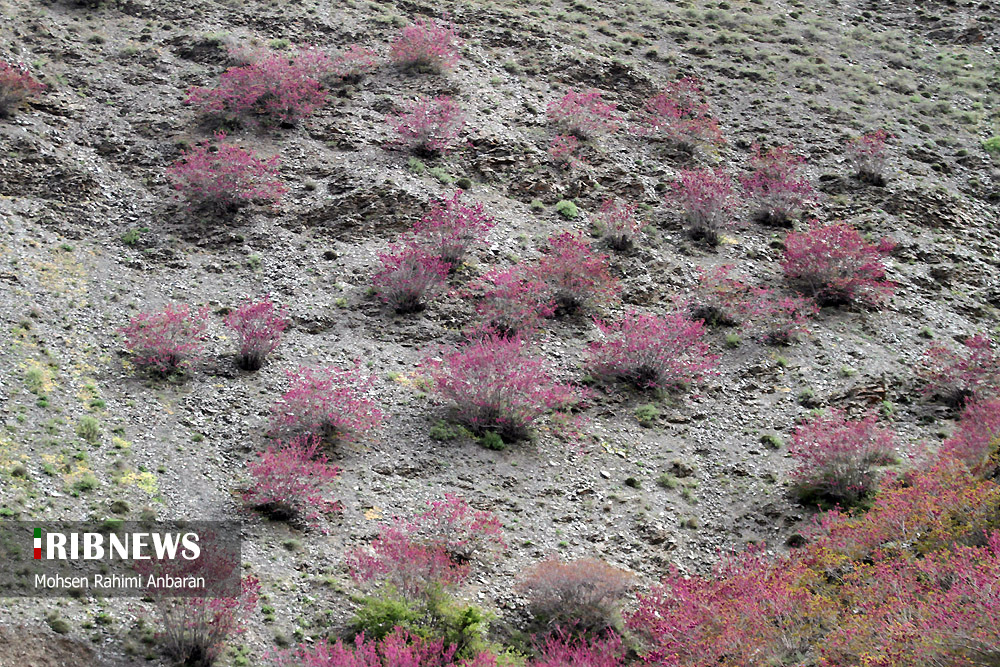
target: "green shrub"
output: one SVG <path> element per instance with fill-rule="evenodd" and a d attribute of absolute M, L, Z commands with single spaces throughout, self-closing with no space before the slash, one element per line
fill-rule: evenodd
<path fill-rule="evenodd" d="M 565 200 L 560 200 L 555 207 L 556 212 L 563 217 L 567 219 L 576 219 L 579 215 L 579 210 L 573 201 Z"/>
<path fill-rule="evenodd" d="M 98 445 L 101 435 L 100 425 L 97 419 L 91 416 L 84 416 L 78 422 L 76 428 L 76 433 L 79 437 L 92 445 Z"/>
<path fill-rule="evenodd" d="M 998 135 L 986 140 L 982 144 L 984 149 L 990 154 L 994 156 L 1000 157 L 1000 135 Z"/>

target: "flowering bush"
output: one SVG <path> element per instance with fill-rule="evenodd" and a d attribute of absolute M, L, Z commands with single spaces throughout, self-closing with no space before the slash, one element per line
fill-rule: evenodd
<path fill-rule="evenodd" d="M 340 472 L 338 467 L 330 465 L 326 457 L 317 453 L 321 443 L 316 436 L 301 436 L 285 444 L 271 447 L 259 454 L 257 460 L 248 463 L 248 470 L 253 484 L 243 495 L 244 502 L 274 519 L 313 522 L 322 514 L 327 514 L 342 509 L 340 503 L 327 498 L 330 485 Z"/>
<path fill-rule="evenodd" d="M 460 106 L 449 97 L 439 96 L 434 98 L 421 97 L 412 102 L 390 122 L 398 137 L 397 141 L 409 149 L 420 155 L 431 157 L 450 152 L 457 145 L 457 140 L 465 126 L 465 115 Z"/>
<path fill-rule="evenodd" d="M 453 25 L 431 20 L 421 20 L 403 28 L 390 47 L 390 58 L 396 65 L 409 69 L 436 72 L 452 69 L 459 56 L 457 48 L 461 45 L 461 40 L 458 36 Z"/>
<path fill-rule="evenodd" d="M 683 212 L 688 231 L 695 239 L 702 239 L 713 245 L 718 244 L 721 231 L 734 224 L 734 203 L 732 197 L 731 179 L 724 169 L 718 168 L 714 170 L 704 169 L 692 171 L 680 171 L 678 178 L 672 185 L 672 191 L 667 197 L 667 201 L 680 207 Z"/>
<path fill-rule="evenodd" d="M 262 366 L 265 359 L 280 343 L 281 335 L 288 325 L 286 308 L 276 309 L 268 296 L 258 301 L 248 300 L 226 316 L 225 323 L 235 333 L 239 347 L 238 358 L 238 365 L 245 370 L 258 370 Z"/>
<path fill-rule="evenodd" d="M 555 311 L 555 306 L 545 285 L 526 276 L 519 269 L 507 268 L 492 271 L 482 276 L 471 284 L 467 294 L 479 296 L 475 307 L 481 321 L 479 331 L 492 331 L 503 336 L 527 335 L 539 328 L 544 318 L 551 317 Z"/>
<path fill-rule="evenodd" d="M 423 638 L 400 628 L 382 639 L 366 639 L 363 634 L 356 637 L 353 646 L 344 644 L 342 640 L 332 643 L 322 639 L 314 644 L 303 644 L 294 649 L 271 655 L 277 667 L 496 667 L 495 657 L 485 653 L 477 655 L 470 659 L 459 660 L 456 656 L 457 647 L 453 644 L 445 646 L 444 640 Z"/>
<path fill-rule="evenodd" d="M 8 117 L 24 100 L 44 90 L 46 86 L 36 81 L 24 66 L 14 65 L 0 60 L 0 118 Z"/>
<path fill-rule="evenodd" d="M 566 231 L 549 238 L 547 251 L 530 270 L 530 277 L 548 287 L 557 309 L 557 313 L 572 314 L 614 296 L 618 289 L 618 283 L 609 273 L 607 267 L 607 256 L 593 254 L 589 244 L 577 233 Z"/>
<path fill-rule="evenodd" d="M 257 200 L 276 204 L 286 189 L 277 179 L 278 171 L 278 156 L 273 157 L 265 161 L 233 144 L 225 143 L 225 135 L 220 133 L 215 136 L 215 145 L 206 141 L 183 153 L 181 159 L 167 169 L 167 177 L 180 196 L 187 200 L 192 209 L 215 215 L 231 213 Z"/>
<path fill-rule="evenodd" d="M 792 146 L 776 146 L 763 153 L 759 145 L 754 145 L 754 155 L 751 159 L 752 173 L 740 177 L 744 193 L 751 210 L 751 217 L 759 223 L 781 226 L 790 226 L 790 220 L 792 215 L 812 200 L 813 190 L 809 182 L 802 173 L 805 162 L 804 158 L 791 154 Z"/>
<path fill-rule="evenodd" d="M 395 247 L 388 253 L 378 255 L 383 267 L 373 278 L 373 285 L 380 298 L 398 313 L 409 313 L 418 312 L 424 309 L 426 300 L 436 289 L 446 281 L 450 266 L 411 241 Z"/>
<path fill-rule="evenodd" d="M 554 162 L 560 167 L 571 170 L 586 161 L 579 156 L 580 144 L 579 140 L 573 135 L 566 135 L 560 134 L 553 138 L 550 144 L 549 153 Z"/>
<path fill-rule="evenodd" d="M 332 62 L 332 73 L 344 82 L 358 82 L 377 67 L 377 55 L 374 50 L 357 44 L 352 44 L 335 56 Z"/>
<path fill-rule="evenodd" d="M 603 202 L 598 212 L 594 217 L 594 224 L 599 233 L 605 238 L 613 249 L 620 251 L 630 249 L 641 235 L 644 228 L 648 223 L 647 219 L 637 215 L 637 207 L 632 204 L 609 198 Z"/>
<path fill-rule="evenodd" d="M 162 311 L 141 313 L 131 318 L 129 325 L 122 330 L 126 338 L 126 346 L 132 354 L 134 365 L 162 376 L 167 376 L 184 369 L 199 352 L 206 337 L 208 306 L 192 312 L 187 305 L 168 304 Z"/>
<path fill-rule="evenodd" d="M 684 78 L 669 84 L 659 93 L 645 102 L 643 110 L 638 116 L 637 133 L 666 140 L 685 150 L 692 150 L 702 144 L 722 144 L 724 141 L 716 119 L 712 115 L 699 81 L 693 78 Z"/>
<path fill-rule="evenodd" d="M 925 383 L 924 395 L 937 395 L 953 406 L 959 406 L 971 398 L 978 399 L 994 396 L 1000 391 L 1000 352 L 991 338 L 981 333 L 965 339 L 957 351 L 947 345 L 935 344 L 924 353 L 919 374 Z"/>
<path fill-rule="evenodd" d="M 563 132 L 582 140 L 599 137 L 614 132 L 621 122 L 620 116 L 616 113 L 617 105 L 602 102 L 600 91 L 594 89 L 584 92 L 571 90 L 562 97 L 549 103 L 547 107 L 547 115 L 550 121 L 557 125 Z"/>
<path fill-rule="evenodd" d="M 877 488 L 880 476 L 877 467 L 893 463 L 896 459 L 894 433 L 878 426 L 876 414 L 857 421 L 848 420 L 842 411 L 835 410 L 828 416 L 817 416 L 794 429 L 788 451 L 799 463 L 792 475 L 798 492 L 803 499 L 826 501 L 851 505 L 870 496 Z"/>
<path fill-rule="evenodd" d="M 885 171 L 887 155 L 886 140 L 894 136 L 884 130 L 877 130 L 852 139 L 847 144 L 847 159 L 855 173 L 862 181 L 882 186 L 885 182 Z"/>
<path fill-rule="evenodd" d="M 446 264 L 453 270 L 461 264 L 468 250 L 474 243 L 483 241 L 485 236 L 495 223 L 492 217 L 486 214 L 482 202 L 467 206 L 459 202 L 463 190 L 457 190 L 452 198 L 434 202 L 430 211 L 414 226 L 414 232 L 420 243 L 428 247 L 440 261 Z"/>
<path fill-rule="evenodd" d="M 843 222 L 825 226 L 815 226 L 804 232 L 791 232 L 786 238 L 782 266 L 787 277 L 806 294 L 814 297 L 820 305 L 836 305 L 850 303 L 858 303 L 877 308 L 894 290 L 894 284 L 886 279 L 886 271 L 883 259 L 896 246 L 886 238 L 875 244 L 869 242 L 853 227 Z"/>
<path fill-rule="evenodd" d="M 447 353 L 439 360 L 428 360 L 424 362 L 433 383 L 433 392 L 451 404 L 455 421 L 468 427 L 476 433 L 495 432 L 508 442 L 527 437 L 534 422 L 549 410 L 566 404 L 574 399 L 574 391 L 553 381 L 543 360 L 528 354 L 520 337 L 503 338 L 495 334 L 490 334 Z"/>
<path fill-rule="evenodd" d="M 992 400 L 974 401 L 967 404 L 955 432 L 942 445 L 941 451 L 943 455 L 956 458 L 962 461 L 974 472 L 987 477 L 995 473 L 1000 463 L 1000 400 Z"/>
<path fill-rule="evenodd" d="M 466 563 L 475 558 L 483 556 L 505 546 L 501 522 L 493 513 L 485 511 L 474 510 L 465 499 L 454 494 L 445 493 L 443 500 L 429 501 L 427 510 L 405 523 L 406 532 L 419 542 L 442 546 L 451 559 L 459 563 Z"/>
<path fill-rule="evenodd" d="M 469 565 L 452 559 L 444 545 L 421 542 L 413 537 L 402 523 L 397 522 L 382 527 L 378 536 L 367 549 L 363 548 L 356 549 L 348 554 L 348 568 L 356 583 L 391 587 L 394 593 L 409 599 L 420 598 L 432 590 L 453 587 L 466 580 L 469 573 Z"/>
<path fill-rule="evenodd" d="M 538 623 L 562 633 L 600 634 L 618 625 L 621 602 L 634 585 L 634 577 L 630 572 L 615 567 L 602 560 L 590 558 L 563 563 L 556 558 L 550 558 L 531 567 L 518 585 L 518 590 L 527 597 L 529 609 Z"/>
<path fill-rule="evenodd" d="M 625 651 L 620 637 L 615 633 L 609 632 L 606 637 L 598 639 L 573 639 L 567 635 L 558 633 L 548 636 L 538 650 L 539 657 L 530 663 L 531 667 L 623 667 Z"/>
<path fill-rule="evenodd" d="M 383 414 L 367 394 L 374 382 L 374 378 L 363 376 L 356 363 L 354 369 L 346 370 L 331 368 L 311 368 L 303 367 L 287 373 L 291 387 L 272 407 L 271 429 L 273 433 L 311 434 L 333 442 L 354 440 L 383 422 Z"/>
<path fill-rule="evenodd" d="M 291 58 L 284 54 L 273 54 L 242 67 L 232 67 L 221 75 L 219 83 L 215 88 L 193 87 L 189 89 L 185 103 L 199 106 L 204 113 L 226 123 L 277 123 L 294 124 L 306 118 L 325 103 L 327 93 L 320 81 L 330 63 L 326 55 L 314 50 L 303 50 Z"/>
<path fill-rule="evenodd" d="M 593 375 L 600 378 L 625 381 L 641 389 L 682 387 L 698 380 L 716 363 L 716 357 L 708 352 L 708 345 L 703 340 L 705 330 L 702 322 L 690 320 L 678 313 L 662 316 L 641 314 L 633 311 L 617 322 L 609 324 L 596 322 L 603 338 L 589 345 L 587 367 Z"/>

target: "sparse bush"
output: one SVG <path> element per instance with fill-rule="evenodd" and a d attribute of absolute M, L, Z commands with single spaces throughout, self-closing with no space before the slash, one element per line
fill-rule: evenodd
<path fill-rule="evenodd" d="M 893 250 L 895 244 L 886 238 L 875 244 L 869 242 L 853 227 L 844 222 L 825 226 L 814 226 L 804 232 L 792 232 L 786 237 L 784 258 L 782 264 L 786 276 L 804 293 L 815 298 L 820 305 L 835 305 L 855 303 L 877 308 L 894 290 L 894 284 L 886 279 L 886 270 L 883 258 Z"/>
<path fill-rule="evenodd" d="M 408 533 L 415 539 L 421 542 L 443 546 L 451 559 L 459 563 L 466 563 L 505 546 L 501 521 L 491 512 L 474 510 L 465 499 L 457 495 L 445 493 L 443 500 L 428 501 L 428 509 L 405 524 Z"/>
<path fill-rule="evenodd" d="M 548 287 L 557 308 L 556 313 L 573 314 L 609 299 L 617 293 L 619 283 L 608 273 L 607 256 L 593 254 L 590 246 L 579 234 L 567 231 L 551 237 L 545 253 L 530 270 L 531 278 Z"/>
<path fill-rule="evenodd" d="M 819 309 L 812 299 L 793 297 L 786 297 L 775 294 L 770 288 L 754 287 L 749 292 L 745 300 L 736 305 L 743 321 L 741 327 L 743 331 L 747 332 L 762 343 L 770 345 L 787 345 L 797 340 L 800 335 L 808 331 L 806 325 L 811 318 L 818 314 Z"/>
<path fill-rule="evenodd" d="M 181 159 L 167 169 L 167 177 L 176 191 L 185 199 L 193 210 L 217 216 L 231 213 L 256 201 L 277 203 L 286 189 L 277 179 L 279 158 L 275 156 L 267 160 L 261 160 L 255 155 L 233 144 L 225 143 L 225 135 L 220 133 L 215 136 L 215 144 L 206 141 L 183 153 Z"/>
<path fill-rule="evenodd" d="M 122 331 L 126 338 L 126 346 L 133 355 L 133 363 L 137 366 L 164 377 L 185 369 L 200 350 L 206 337 L 207 321 L 209 310 L 207 306 L 192 312 L 187 305 L 168 304 L 162 311 L 146 312 L 134 316 Z"/>
<path fill-rule="evenodd" d="M 541 326 L 543 319 L 552 316 L 556 309 L 546 286 L 532 279 L 516 268 L 490 271 L 472 283 L 468 293 L 479 296 L 475 307 L 482 324 L 476 331 L 493 331 L 502 336 L 529 335 Z"/>
<path fill-rule="evenodd" d="M 847 159 L 857 177 L 865 182 L 877 185 L 884 185 L 887 155 L 886 140 L 894 136 L 884 130 L 877 130 L 849 140 L 847 144 Z"/>
<path fill-rule="evenodd" d="M 637 214 L 637 207 L 633 204 L 608 197 L 603 203 L 598 212 L 594 217 L 594 224 L 597 230 L 613 249 L 623 251 L 632 247 L 640 236 L 648 221 Z"/>
<path fill-rule="evenodd" d="M 622 120 L 616 111 L 617 105 L 602 102 L 600 91 L 593 89 L 585 92 L 571 90 L 562 97 L 549 103 L 547 107 L 547 115 L 550 121 L 557 125 L 563 133 L 571 135 L 581 140 L 600 137 L 616 131 Z"/>
<path fill-rule="evenodd" d="M 893 463 L 896 459 L 894 434 L 877 425 L 877 416 L 872 414 L 860 420 L 849 420 L 842 411 L 835 410 L 828 416 L 818 416 L 800 425 L 793 431 L 788 451 L 799 463 L 792 475 L 799 495 L 806 501 L 816 500 L 852 505 L 870 496 L 876 491 L 880 478 L 878 467 Z"/>
<path fill-rule="evenodd" d="M 586 161 L 579 155 L 580 145 L 579 139 L 572 135 L 564 135 L 560 134 L 553 138 L 550 144 L 549 153 L 554 162 L 560 167 L 571 170 Z"/>
<path fill-rule="evenodd" d="M 360 584 L 369 584 L 377 587 L 391 586 L 392 591 L 408 599 L 421 598 L 433 589 L 453 587 L 467 579 L 470 565 L 453 560 L 444 545 L 436 543 L 426 543 L 414 538 L 403 522 L 398 521 L 382 527 L 378 536 L 368 548 L 354 549 L 348 556 L 348 567 L 353 578 Z"/>
<path fill-rule="evenodd" d="M 335 442 L 350 441 L 360 437 L 383 422 L 383 414 L 368 395 L 375 378 L 361 374 L 356 364 L 353 369 L 345 370 L 333 368 L 311 368 L 303 367 L 287 373 L 290 383 L 289 389 L 272 407 L 271 429 L 273 433 L 310 434 Z"/>
<path fill-rule="evenodd" d="M 24 65 L 16 65 L 0 60 L 0 118 L 9 117 L 17 107 L 27 99 L 45 90 L 46 86 L 35 80 Z"/>
<path fill-rule="evenodd" d="M 333 58 L 332 63 L 332 74 L 344 82 L 355 83 L 360 81 L 377 67 L 377 53 L 372 49 L 356 44 L 352 44 Z"/>
<path fill-rule="evenodd" d="M 529 609 L 539 624 L 550 629 L 566 633 L 597 634 L 616 627 L 619 623 L 619 611 L 621 602 L 634 585 L 634 576 L 629 572 L 615 567 L 602 560 L 590 558 L 563 563 L 556 558 L 549 558 L 529 568 L 517 589 L 527 597 Z"/>
<path fill-rule="evenodd" d="M 942 445 L 941 451 L 943 455 L 953 457 L 962 461 L 975 473 L 987 477 L 995 474 L 1000 464 L 1000 400 L 972 401 L 966 405 L 955 432 Z"/>
<path fill-rule="evenodd" d="M 340 474 L 340 469 L 329 464 L 325 456 L 317 453 L 321 443 L 316 436 L 301 436 L 286 443 L 271 447 L 258 454 L 258 458 L 246 465 L 253 484 L 243 495 L 243 499 L 248 505 L 277 520 L 313 522 L 321 515 L 341 510 L 340 503 L 328 498 L 330 484 Z"/>
<path fill-rule="evenodd" d="M 989 336 L 978 334 L 965 339 L 957 351 L 948 345 L 934 344 L 924 353 L 919 374 L 925 383 L 924 395 L 936 395 L 952 406 L 960 406 L 970 399 L 980 400 L 997 395 L 1000 390 L 1000 351 Z"/>
<path fill-rule="evenodd" d="M 667 203 L 679 206 L 683 212 L 687 230 L 693 238 L 704 240 L 712 245 L 718 244 L 722 230 L 735 224 L 731 179 L 724 169 L 719 168 L 715 170 L 704 169 L 692 171 L 680 171 L 678 178 L 672 185 L 672 191 L 667 197 Z"/>
<path fill-rule="evenodd" d="M 493 430 L 509 442 L 528 437 L 535 421 L 549 410 L 565 405 L 574 399 L 574 391 L 553 381 L 543 359 L 529 355 L 520 337 L 503 338 L 495 334 L 489 334 L 460 348 L 445 353 L 440 360 L 428 360 L 423 363 L 430 375 L 435 393 L 451 405 L 454 420 L 478 434 Z"/>
<path fill-rule="evenodd" d="M 458 647 L 454 644 L 446 645 L 444 639 L 431 639 L 422 637 L 400 628 L 383 638 L 371 638 L 361 634 L 354 639 L 353 645 L 345 644 L 341 639 L 334 643 L 322 640 L 313 644 L 303 644 L 292 650 L 272 654 L 271 658 L 278 667 L 496 667 L 495 659 L 492 655 L 484 653 L 467 660 L 459 660 L 456 655 Z"/>
<path fill-rule="evenodd" d="M 461 40 L 458 36 L 453 25 L 431 20 L 421 19 L 402 29 L 390 46 L 390 58 L 396 65 L 409 69 L 421 71 L 441 72 L 452 68 L 459 58 L 458 49 L 461 45 Z"/>
<path fill-rule="evenodd" d="M 740 313 L 739 304 L 746 300 L 752 288 L 749 284 L 742 280 L 731 276 L 733 265 L 722 265 L 709 270 L 699 268 L 699 282 L 695 299 L 689 306 L 690 319 L 703 321 L 708 327 L 731 327 L 740 323 Z"/>
<path fill-rule="evenodd" d="M 288 325 L 286 308 L 277 309 L 268 296 L 258 301 L 248 300 L 226 316 L 225 323 L 235 333 L 239 347 L 237 364 L 244 370 L 258 370 L 262 366 L 265 359 L 280 343 L 281 335 Z"/>
<path fill-rule="evenodd" d="M 718 145 L 724 142 L 717 120 L 713 117 L 698 80 L 691 78 L 684 78 L 666 85 L 664 90 L 646 101 L 637 119 L 638 124 L 635 131 L 640 134 L 668 141 L 685 150 L 690 151 L 703 144 Z"/>
<path fill-rule="evenodd" d="M 457 190 L 452 198 L 434 202 L 430 211 L 414 226 L 414 232 L 419 242 L 425 246 L 442 262 L 454 270 L 461 264 L 469 248 L 475 243 L 484 241 L 486 235 L 495 223 L 492 217 L 486 214 L 482 203 L 476 203 L 470 206 L 464 205 L 459 201 L 463 190 Z"/>
<path fill-rule="evenodd" d="M 617 322 L 609 324 L 596 322 L 603 338 L 589 345 L 587 368 L 594 377 L 627 382 L 640 389 L 662 388 L 667 389 L 683 387 L 700 379 L 715 363 L 716 357 L 710 354 L 708 346 L 703 340 L 705 330 L 702 321 L 692 321 L 678 313 L 662 316 L 641 314 L 633 311 Z"/>
<path fill-rule="evenodd" d="M 760 223 L 778 226 L 791 226 L 791 216 L 813 199 L 813 188 L 802 173 L 806 159 L 791 153 L 792 146 L 776 146 L 763 153 L 759 145 L 754 145 L 754 155 L 751 159 L 752 173 L 739 177 L 751 212 L 752 219 Z"/>
<path fill-rule="evenodd" d="M 465 126 L 465 115 L 458 103 L 445 95 L 432 98 L 420 97 L 411 103 L 390 122 L 396 134 L 398 143 L 424 157 L 432 157 L 450 152 L 457 144 L 457 140 Z"/>
<path fill-rule="evenodd" d="M 446 281 L 450 266 L 413 242 L 394 247 L 389 253 L 378 255 L 383 267 L 373 278 L 373 285 L 382 300 L 399 313 L 411 313 L 423 310 L 427 299 L 441 285 Z"/>
<path fill-rule="evenodd" d="M 530 663 L 530 667 L 623 667 L 625 650 L 620 637 L 615 632 L 608 632 L 606 637 L 595 639 L 573 639 L 565 633 L 550 635 L 538 649 L 538 657 Z"/>

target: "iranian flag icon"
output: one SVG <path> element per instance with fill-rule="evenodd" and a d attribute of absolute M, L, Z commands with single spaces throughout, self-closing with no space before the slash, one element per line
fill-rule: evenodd
<path fill-rule="evenodd" d="M 42 545 L 42 533 L 41 529 L 36 527 L 34 530 L 34 559 L 41 559 Z"/>

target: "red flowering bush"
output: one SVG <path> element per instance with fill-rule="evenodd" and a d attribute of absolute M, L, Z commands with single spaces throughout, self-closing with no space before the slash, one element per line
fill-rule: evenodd
<path fill-rule="evenodd" d="M 325 103 L 327 93 L 320 80 L 328 72 L 329 58 L 321 52 L 305 48 L 291 58 L 286 54 L 272 54 L 242 67 L 231 67 L 220 76 L 219 84 L 215 88 L 190 87 L 185 103 L 199 106 L 202 112 L 224 123 L 243 123 L 294 124 L 306 118 Z"/>
<path fill-rule="evenodd" d="M 390 58 L 396 65 L 409 69 L 421 71 L 441 72 L 452 68 L 458 59 L 458 49 L 461 45 L 462 41 L 458 36 L 453 25 L 431 20 L 421 19 L 402 29 L 390 46 Z"/>
<path fill-rule="evenodd" d="M 688 232 L 696 239 L 702 239 L 713 245 L 718 244 L 722 230 L 734 224 L 734 204 L 730 177 L 721 167 L 714 170 L 704 169 L 692 171 L 680 171 L 677 179 L 672 185 L 672 192 L 667 195 L 667 202 L 678 206 L 683 212 Z"/>
<path fill-rule="evenodd" d="M 987 477 L 995 474 L 1000 464 L 1000 400 L 992 400 L 974 401 L 967 404 L 955 431 L 942 445 L 941 451 L 944 456 L 955 458 L 965 463 L 973 472 Z"/>
<path fill-rule="evenodd" d="M 389 122 L 398 136 L 397 142 L 420 155 L 432 157 L 450 152 L 457 144 L 457 140 L 465 126 L 465 115 L 460 106 L 449 97 L 439 96 L 434 98 L 421 97 L 411 103 Z"/>
<path fill-rule="evenodd" d="M 180 196 L 187 200 L 192 209 L 214 215 L 229 214 L 255 201 L 277 203 L 286 189 L 277 179 L 279 161 L 277 155 L 265 161 L 233 144 L 225 143 L 225 135 L 220 133 L 215 136 L 215 145 L 206 141 L 183 153 L 181 159 L 167 169 L 167 177 Z"/>
<path fill-rule="evenodd" d="M 428 639 L 399 628 L 382 639 L 369 639 L 363 634 L 355 637 L 353 645 L 346 644 L 341 640 L 331 643 L 323 639 L 313 644 L 303 644 L 294 649 L 270 655 L 277 667 L 496 667 L 495 657 L 484 652 L 469 659 L 460 659 L 456 656 L 457 645 L 446 645 L 443 639 Z"/>
<path fill-rule="evenodd" d="M 877 488 L 880 477 L 879 466 L 889 465 L 896 460 L 895 438 L 892 432 L 877 425 L 877 416 L 873 414 L 856 421 L 847 419 L 842 411 L 833 410 L 829 416 L 817 416 L 794 429 L 788 451 L 799 463 L 792 476 L 799 495 L 805 500 L 815 500 L 852 505 L 872 495 Z"/>
<path fill-rule="evenodd" d="M 494 553 L 496 549 L 505 547 L 502 524 L 495 514 L 486 511 L 474 510 L 465 499 L 457 495 L 445 493 L 443 500 L 429 501 L 427 510 L 404 523 L 406 531 L 412 538 L 421 542 L 441 546 L 455 562 L 464 563 Z"/>
<path fill-rule="evenodd" d="M 528 437 L 535 421 L 551 409 L 561 407 L 575 399 L 572 388 L 554 383 L 543 359 L 530 355 L 519 336 L 504 338 L 492 333 L 461 347 L 445 353 L 441 359 L 428 359 L 424 363 L 433 384 L 433 393 L 451 404 L 453 419 L 476 433 L 495 432 L 507 443 Z"/>
<path fill-rule="evenodd" d="M 430 211 L 414 227 L 414 232 L 418 241 L 427 248 L 442 262 L 454 270 L 461 264 L 469 248 L 475 243 L 484 241 L 486 235 L 495 223 L 492 217 L 485 213 L 483 203 L 478 203 L 468 206 L 459 202 L 463 190 L 457 190 L 452 198 L 434 202 Z"/>
<path fill-rule="evenodd" d="M 754 155 L 751 159 L 752 173 L 740 177 L 745 197 L 750 208 L 752 218 L 759 223 L 781 226 L 791 226 L 791 215 L 813 200 L 813 190 L 808 180 L 802 173 L 805 163 L 804 158 L 791 154 L 792 146 L 776 146 L 763 153 L 759 145 L 754 145 Z"/>
<path fill-rule="evenodd" d="M 244 370 L 258 370 L 262 366 L 265 359 L 280 343 L 282 333 L 287 327 L 287 308 L 276 309 L 268 296 L 258 301 L 248 300 L 226 316 L 225 323 L 236 335 L 239 348 L 237 364 Z"/>
<path fill-rule="evenodd" d="M 494 332 L 503 336 L 528 335 L 540 327 L 544 319 L 552 316 L 556 309 L 546 286 L 525 276 L 523 272 L 515 268 L 492 270 L 471 283 L 466 293 L 476 298 L 476 311 L 480 319 L 479 332 Z"/>
<path fill-rule="evenodd" d="M 531 267 L 529 275 L 535 280 L 547 286 L 556 305 L 557 313 L 572 314 L 613 297 L 618 292 L 618 283 L 608 272 L 606 255 L 596 255 L 592 253 L 590 245 L 577 233 L 566 231 L 549 238 L 547 252 Z"/>
<path fill-rule="evenodd" d="M 600 559 L 588 558 L 563 563 L 557 558 L 550 558 L 535 565 L 528 570 L 518 585 L 518 590 L 527 597 L 528 607 L 538 624 L 561 633 L 599 634 L 618 626 L 620 605 L 635 583 L 635 578 L 630 572 L 615 567 Z"/>
<path fill-rule="evenodd" d="M 853 227 L 843 222 L 825 226 L 814 226 L 804 232 L 792 232 L 786 237 L 784 257 L 782 264 L 785 274 L 802 292 L 815 298 L 820 305 L 834 305 L 857 303 L 876 308 L 894 291 L 894 284 L 886 279 L 886 269 L 883 258 L 896 246 L 886 238 L 875 244 L 869 242 Z"/>
<path fill-rule="evenodd" d="M 35 80 L 25 66 L 15 65 L 0 60 L 0 119 L 10 116 L 17 107 L 28 98 L 44 90 L 46 86 Z"/>
<path fill-rule="evenodd" d="M 167 376 L 183 370 L 198 354 L 206 337 L 207 321 L 209 310 L 207 306 L 192 312 L 187 305 L 168 304 L 163 310 L 154 312 L 143 312 L 131 318 L 129 325 L 122 330 L 126 339 L 126 346 L 132 354 L 132 361 L 137 366 L 162 376 Z"/>
<path fill-rule="evenodd" d="M 668 389 L 686 386 L 702 378 L 705 373 L 715 365 L 716 357 L 710 354 L 708 345 L 703 340 L 705 330 L 702 321 L 692 321 L 678 313 L 662 316 L 641 314 L 633 311 L 615 323 L 596 322 L 602 338 L 589 344 L 587 368 L 597 378 L 627 382 L 640 389 L 664 388 Z"/>
<path fill-rule="evenodd" d="M 579 156 L 580 143 L 576 136 L 570 135 L 564 135 L 560 134 L 553 138 L 550 144 L 549 153 L 554 162 L 560 167 L 571 170 L 586 161 Z"/>
<path fill-rule="evenodd" d="M 270 447 L 246 465 L 253 484 L 242 496 L 246 504 L 277 520 L 313 522 L 321 515 L 341 510 L 340 503 L 328 498 L 329 488 L 341 471 L 338 467 L 330 465 L 326 456 L 317 453 L 321 443 L 316 436 L 302 436 L 287 443 Z"/>
<path fill-rule="evenodd" d="M 893 136 L 885 130 L 877 130 L 849 140 L 847 144 L 847 159 L 858 178 L 865 182 L 877 185 L 885 185 L 885 172 L 887 156 L 886 141 Z"/>
<path fill-rule="evenodd" d="M 547 115 L 550 121 L 557 125 L 563 132 L 582 140 L 599 137 L 614 132 L 621 123 L 621 117 L 616 113 L 617 105 L 602 102 L 600 91 L 594 89 L 584 92 L 571 90 L 562 97 L 549 103 L 547 107 Z"/>
<path fill-rule="evenodd" d="M 389 253 L 378 254 L 383 267 L 373 278 L 373 285 L 380 298 L 398 313 L 408 313 L 419 312 L 425 308 L 427 299 L 441 285 L 446 281 L 451 266 L 415 243 L 409 242 L 393 248 Z"/>
<path fill-rule="evenodd" d="M 355 440 L 382 423 L 384 417 L 368 394 L 374 382 L 374 378 L 362 374 L 357 366 L 349 370 L 331 368 L 311 368 L 303 367 L 287 373 L 290 383 L 289 390 L 272 406 L 271 429 L 273 433 L 310 434 L 335 442 Z"/>
<path fill-rule="evenodd" d="M 970 399 L 981 399 L 994 396 L 1000 391 L 1000 351 L 989 336 L 978 334 L 965 339 L 958 350 L 942 344 L 932 345 L 923 356 L 919 375 L 925 384 L 924 394 L 938 396 L 950 405 L 959 406 Z"/>
<path fill-rule="evenodd" d="M 574 639 L 564 633 L 550 635 L 538 649 L 539 656 L 530 663 L 530 667 L 623 667 L 625 650 L 621 639 L 616 633 L 608 632 L 604 638 L 594 639 Z"/>
<path fill-rule="evenodd" d="M 693 78 L 685 78 L 670 83 L 659 93 L 646 101 L 642 111 L 638 114 L 636 132 L 643 135 L 662 139 L 668 141 L 685 150 L 689 151 L 703 144 L 719 145 L 725 143 L 717 121 L 712 115 L 699 81 Z"/>
<path fill-rule="evenodd" d="M 594 217 L 594 224 L 597 230 L 608 242 L 613 249 L 621 251 L 631 248 L 641 235 L 644 228 L 648 224 L 648 220 L 637 214 L 637 209 L 635 205 L 612 198 L 608 198 L 603 202 L 601 207 Z"/>

